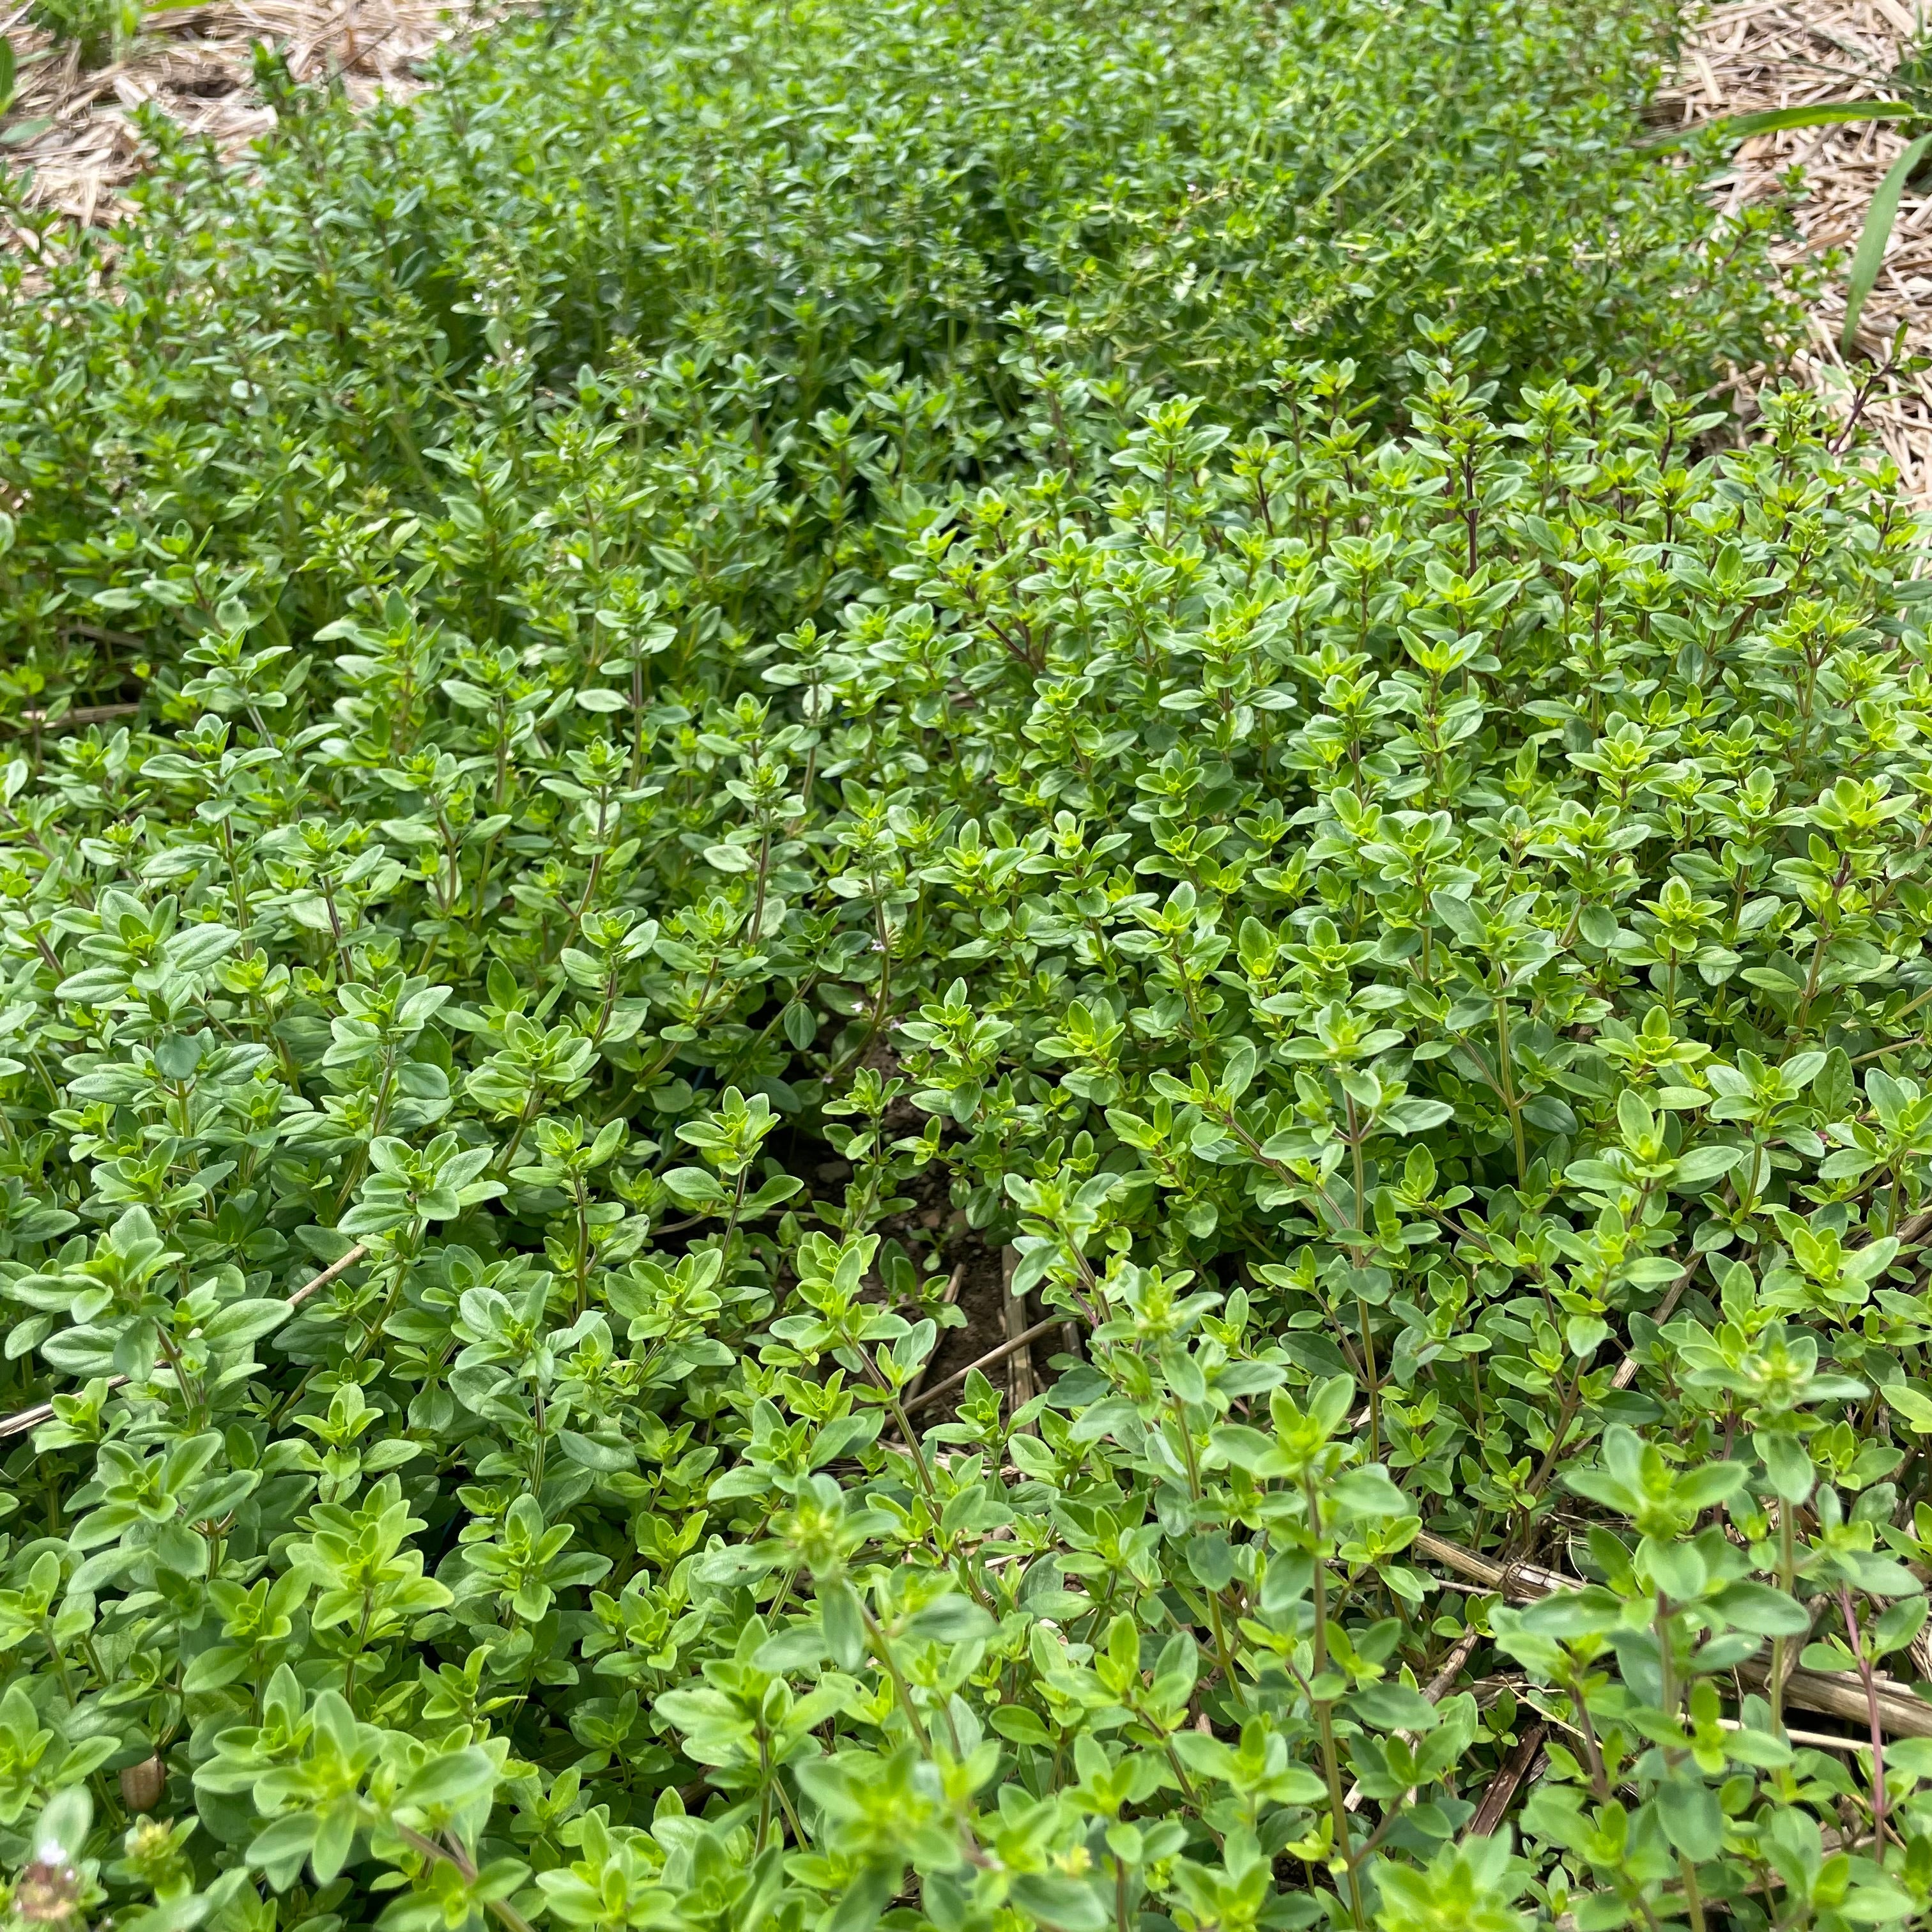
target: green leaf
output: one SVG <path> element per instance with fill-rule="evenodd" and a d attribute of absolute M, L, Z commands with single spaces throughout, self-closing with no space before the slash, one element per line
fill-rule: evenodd
<path fill-rule="evenodd" d="M 274 1889 L 284 1892 L 292 1886 L 314 1845 L 320 1821 L 315 1813 L 305 1811 L 284 1816 L 272 1822 L 255 1837 L 248 1846 L 247 1855 L 250 1864 L 261 1870 Z"/>
<path fill-rule="evenodd" d="M 77 1862 L 83 1855 L 93 1819 L 93 1800 L 85 1786 L 78 1783 L 49 1797 L 35 1825 L 32 1838 L 38 1856 L 53 1863 Z"/>
<path fill-rule="evenodd" d="M 446 1814 L 466 1808 L 486 1798 L 494 1789 L 499 1776 L 496 1764 L 488 1752 L 477 1746 L 438 1754 L 415 1772 L 397 1795 L 399 1804 L 419 1810 L 435 1809 Z"/>
<path fill-rule="evenodd" d="M 955 1593 L 944 1596 L 912 1615 L 904 1626 L 908 1635 L 951 1646 L 958 1646 L 982 1640 L 991 1635 L 994 1627 L 992 1616 L 983 1608 L 962 1594 Z"/>
<path fill-rule="evenodd" d="M 293 1312 L 286 1299 L 261 1298 L 232 1303 L 218 1310 L 204 1325 L 203 1333 L 212 1346 L 224 1349 L 236 1349 L 261 1338 L 284 1324 Z"/>
<path fill-rule="evenodd" d="M 1714 1858 L 1722 1846 L 1724 1819 L 1716 1792 L 1684 1772 L 1666 1778 L 1659 1787 L 1655 1801 L 1658 1818 L 1672 1846 L 1696 1863 Z"/>
<path fill-rule="evenodd" d="M 1815 1467 L 1797 1436 L 1780 1430 L 1760 1430 L 1754 1432 L 1751 1442 L 1764 1463 L 1772 1492 L 1787 1504 L 1802 1504 L 1808 1499 L 1816 1481 Z"/>
<path fill-rule="evenodd" d="M 219 1645 L 200 1652 L 188 1662 L 182 1676 L 182 1690 L 193 1696 L 225 1687 L 238 1679 L 248 1669 L 250 1660 L 247 1649 L 236 1645 Z"/>
<path fill-rule="evenodd" d="M 1901 196 L 1909 178 L 1932 146 L 1932 132 L 1914 139 L 1886 172 L 1872 199 L 1852 260 L 1847 285 L 1846 314 L 1839 340 L 1841 352 L 1849 355 L 1856 350 L 1858 317 L 1880 272 Z"/>
<path fill-rule="evenodd" d="M 842 1578 L 835 1578 L 820 1585 L 818 1598 L 824 1635 L 834 1660 L 844 1670 L 859 1669 L 866 1654 L 866 1638 L 860 1602 L 851 1586 Z"/>
<path fill-rule="evenodd" d="M 662 1178 L 664 1186 L 682 1207 L 701 1210 L 721 1210 L 729 1207 L 732 1194 L 709 1170 L 688 1166 L 669 1169 Z"/>
<path fill-rule="evenodd" d="M 1878 1391 L 1890 1409 L 1903 1419 L 1916 1433 L 1932 1433 L 1932 1396 L 1910 1382 L 1900 1382 L 1880 1384 Z"/>
<path fill-rule="evenodd" d="M 1817 103 L 1786 108 L 1760 110 L 1703 122 L 1644 142 L 1645 147 L 1665 151 L 1710 132 L 1738 141 L 1766 133 L 1820 125 L 1855 124 L 1865 122 L 1910 118 L 1922 111 L 1906 100 L 1882 100 Z"/>
<path fill-rule="evenodd" d="M 636 1467 L 636 1454 L 627 1444 L 605 1442 L 566 1427 L 558 1432 L 557 1442 L 566 1457 L 578 1466 L 601 1473 L 612 1473 Z"/>
<path fill-rule="evenodd" d="M 1005 1704 L 996 1706 L 990 1714 L 990 1721 L 994 1731 L 1012 1742 L 1044 1749 L 1051 1746 L 1052 1736 L 1036 1713 L 1023 1706 Z"/>
<path fill-rule="evenodd" d="M 1796 1600 L 1780 1590 L 1744 1579 L 1729 1583 L 1711 1600 L 1713 1606 L 1727 1622 L 1741 1630 L 1763 1636 L 1797 1635 L 1810 1628 L 1810 1615 Z"/>
<path fill-rule="evenodd" d="M 1038 1921 L 1072 1932 L 1104 1932 L 1113 1921 L 1095 1888 L 1074 1877 L 1046 1873 L 1017 1874 L 1010 1882 L 1014 1903 Z"/>

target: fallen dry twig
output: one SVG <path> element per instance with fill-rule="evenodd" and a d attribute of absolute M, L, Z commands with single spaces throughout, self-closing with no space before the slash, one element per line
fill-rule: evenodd
<path fill-rule="evenodd" d="M 1863 1725 L 1873 1723 L 1887 1736 L 1932 1737 L 1932 1705 L 1895 1681 L 1875 1676 L 1870 1698 L 1863 1686 L 1829 1674 L 1798 1669 L 1789 1672 L 1785 1682 L 1785 1702 Z M 1413 1547 L 1434 1560 L 1488 1583 L 1513 1603 L 1531 1603 L 1560 1589 L 1582 1588 L 1580 1580 L 1534 1566 L 1499 1562 L 1425 1532 L 1418 1534 Z M 1762 1687 L 1769 1678 L 1767 1666 L 1747 1664 L 1736 1673 L 1742 1682 L 1754 1688 Z"/>
<path fill-rule="evenodd" d="M 1487 1837 L 1496 1832 L 1522 1784 L 1531 1780 L 1543 1750 L 1548 1726 L 1540 1720 L 1526 1728 L 1482 1798 L 1468 1828 L 1472 1836 Z"/>
<path fill-rule="evenodd" d="M 954 1267 L 942 1295 L 942 1306 L 950 1306 L 956 1304 L 963 1286 L 965 1274 L 965 1264 L 962 1262 Z M 902 1398 L 908 1405 L 918 1396 L 923 1386 L 933 1358 L 930 1355 L 908 1381 Z"/>
<path fill-rule="evenodd" d="M 368 1255 L 367 1244 L 358 1244 L 288 1297 L 290 1308 L 298 1306 L 310 1297 L 335 1280 Z M 0 1439 L 27 1432 L 53 1418 L 52 1402 L 40 1403 L 0 1420 Z M 109 1388 L 123 1386 L 129 1378 L 117 1375 L 107 1378 Z"/>
<path fill-rule="evenodd" d="M 1060 1318 L 1057 1315 L 1036 1323 L 1004 1342 L 942 1382 L 925 1390 L 914 1399 L 902 1404 L 907 1414 L 953 1393 L 976 1370 L 982 1372 L 1059 1326 Z"/>

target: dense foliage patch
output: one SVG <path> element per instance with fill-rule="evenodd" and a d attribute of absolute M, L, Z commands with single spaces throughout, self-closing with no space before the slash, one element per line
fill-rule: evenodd
<path fill-rule="evenodd" d="M 1691 175 L 1628 151 L 1664 11 L 1351 3 L 1323 9 L 598 9 L 506 32 L 412 114 L 347 121 L 294 93 L 252 185 L 176 146 L 113 247 L 12 263 L 0 362 L 6 756 L 0 763 L 0 1864 L 10 1924 L 146 1932 L 554 1928 L 1116 1932 L 1906 1925 L 1932 1913 L 1932 1323 L 1918 1268 L 1932 1221 L 1931 668 L 1912 520 L 1790 396 L 1750 449 L 1714 448 L 1706 382 L 1780 326 L 1754 225 L 1713 238 Z M 1596 373 L 1613 344 L 1682 389 Z"/>
<path fill-rule="evenodd" d="M 1557 385 L 1499 422 L 1448 360 L 1422 365 L 1412 434 L 1376 442 L 1351 425 L 1346 370 L 1303 370 L 1268 424 L 1234 437 L 1184 400 L 1060 417 L 1069 463 L 948 502 L 880 560 L 890 594 L 747 651 L 621 613 L 518 650 L 441 625 L 392 566 L 308 652 L 268 642 L 240 593 L 189 652 L 158 717 L 52 737 L 6 775 L 4 1265 L 16 1400 L 53 1392 L 12 1456 L 0 1786 L 20 1918 L 46 1924 L 153 1899 L 145 1925 L 707 1924 L 1464 1925 L 1912 1922 L 1932 1898 L 1932 1710 L 1893 1687 L 1925 1616 L 1928 1312 L 1914 1266 L 1932 1180 L 1922 1006 L 1932 686 L 1897 501 L 1819 444 L 1792 400 L 1763 447 L 1690 461 L 1704 418 L 1670 398 Z M 999 1368 L 970 1375 L 949 1420 L 908 1412 L 906 1384 L 942 1340 L 948 1263 L 1003 1240 L 1055 1336 L 1050 1388 L 1011 1414 Z M 649 512 L 556 460 L 546 524 L 616 544 Z"/>
<path fill-rule="evenodd" d="M 892 8 L 726 0 L 670 7 L 613 2 L 571 21 L 526 21 L 445 68 L 434 93 L 357 123 L 262 64 L 281 124 L 255 178 L 225 170 L 159 120 L 144 219 L 74 247 L 50 214 L 14 211 L 44 244 L 0 261 L 0 476 L 22 493 L 0 630 L 11 686 L 112 686 L 140 650 L 170 657 L 214 611 L 155 596 L 148 582 L 199 565 L 250 571 L 257 616 L 303 644 L 400 546 L 428 597 L 472 634 L 496 635 L 506 592 L 546 606 L 532 622 L 584 621 L 603 584 L 552 554 L 569 532 L 530 527 L 520 514 L 534 468 L 584 457 L 578 385 L 628 384 L 624 438 L 639 459 L 617 493 L 650 492 L 640 548 L 612 560 L 762 639 L 863 586 L 869 526 L 909 514 L 903 487 L 981 482 L 1024 448 L 1028 399 L 1112 383 L 1118 406 L 1142 383 L 1203 395 L 1244 421 L 1279 356 L 1352 356 L 1377 397 L 1421 316 L 1453 311 L 1512 377 L 1638 365 L 1687 388 L 1760 358 L 1790 316 L 1764 253 L 1774 207 L 1720 228 L 1693 170 L 1642 154 L 1630 140 L 1673 14 L 1660 0 L 1594 10 L 1556 0 L 1355 0 L 1301 10 L 1268 4 L 1026 6 L 1003 0 Z"/>

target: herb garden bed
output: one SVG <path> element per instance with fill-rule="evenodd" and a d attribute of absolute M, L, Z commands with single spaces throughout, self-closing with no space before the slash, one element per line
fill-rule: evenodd
<path fill-rule="evenodd" d="M 920 9 L 601 7 L 501 28 L 409 108 L 363 116 L 295 87 L 245 176 L 163 130 L 126 221 L 0 266 L 0 1868 L 23 1928 L 643 1932 L 1204 1932 L 1918 1926 L 1932 1912 L 1932 1715 L 1924 1640 L 1931 1556 L 1931 706 L 1919 530 L 1897 484 L 1802 388 L 1771 388 L 1742 447 L 1708 393 L 1794 339 L 1776 205 L 1720 226 L 1696 173 L 1637 148 L 1673 19 L 1546 4 L 1030 10 L 970 1 Z"/>

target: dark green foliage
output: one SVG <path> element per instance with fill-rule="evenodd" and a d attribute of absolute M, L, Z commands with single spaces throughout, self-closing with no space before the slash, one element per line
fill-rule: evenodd
<path fill-rule="evenodd" d="M 444 88 L 357 124 L 262 68 L 282 127 L 258 180 L 220 173 L 158 124 L 166 159 L 145 190 L 148 218 L 72 261 L 9 258 L 0 362 L 0 474 L 25 491 L 3 634 L 14 664 L 71 675 L 75 617 L 174 649 L 179 613 L 142 589 L 163 554 L 257 568 L 254 602 L 298 640 L 340 613 L 342 592 L 318 566 L 465 480 L 482 526 L 401 541 L 434 565 L 434 598 L 494 634 L 496 596 L 530 568 L 532 532 L 498 531 L 490 506 L 562 434 L 581 370 L 633 383 L 628 440 L 667 461 L 653 539 L 736 579 L 731 622 L 778 628 L 869 579 L 860 526 L 904 512 L 876 475 L 977 481 L 1015 456 L 1028 399 L 1097 382 L 1186 390 L 1239 420 L 1254 412 L 1280 356 L 1352 357 L 1372 394 L 1429 314 L 1489 328 L 1491 360 L 1512 376 L 1637 364 L 1684 387 L 1759 358 L 1788 315 L 1763 256 L 1769 208 L 1720 233 L 1688 172 L 1631 152 L 1632 112 L 1648 86 L 1669 9 L 1512 4 L 1034 8 L 970 2 L 940 8 L 596 6 L 576 23 L 524 22 L 443 69 Z"/>
<path fill-rule="evenodd" d="M 80 65 L 86 69 L 98 68 L 132 43 L 141 25 L 141 8 L 130 0 L 37 0 L 23 11 L 34 24 L 45 29 L 60 50 L 70 45 Z"/>

